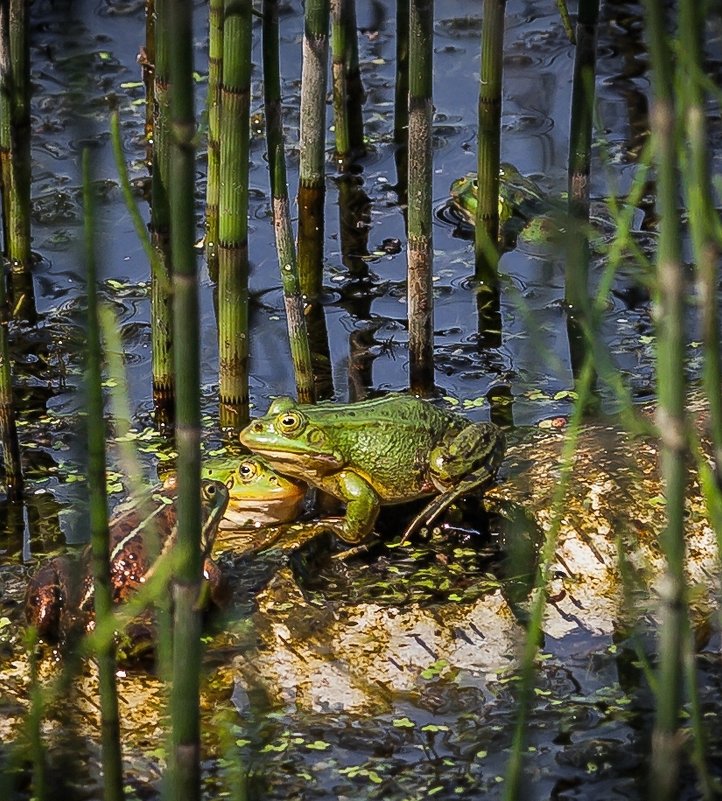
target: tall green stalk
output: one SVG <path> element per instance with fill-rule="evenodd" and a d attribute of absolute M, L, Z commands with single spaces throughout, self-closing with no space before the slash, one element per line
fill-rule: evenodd
<path fill-rule="evenodd" d="M 345 30 L 345 70 L 347 115 L 349 122 L 349 139 L 351 150 L 355 158 L 365 153 L 363 114 L 363 104 L 365 100 L 365 93 L 361 77 L 358 53 L 358 42 L 356 8 L 356 0 L 343 0 L 342 23 Z"/>
<path fill-rule="evenodd" d="M 704 344 L 704 369 L 703 378 L 710 407 L 710 431 L 714 448 L 714 467 L 718 488 L 722 491 L 722 379 L 719 333 L 719 315 L 717 307 L 718 265 L 721 243 L 716 235 L 720 226 L 710 185 L 710 165 L 704 91 L 702 83 L 705 78 L 704 55 L 702 36 L 704 29 L 703 9 L 699 3 L 683 3 L 679 5 L 681 70 L 679 97 L 684 104 L 684 127 L 687 137 L 687 168 L 685 172 L 685 189 L 689 214 L 689 222 L 701 299 L 702 333 Z"/>
<path fill-rule="evenodd" d="M 146 0 L 145 5 L 146 37 L 145 44 L 139 56 L 139 60 L 145 92 L 145 128 L 146 158 L 148 165 L 152 165 L 153 153 L 153 134 L 155 110 L 155 94 L 154 90 L 155 82 L 155 0 Z"/>
<path fill-rule="evenodd" d="M 332 74 L 334 121 L 336 141 L 336 157 L 342 170 L 346 170 L 352 160 L 364 152 L 362 107 L 365 98 L 358 61 L 358 46 L 356 26 L 355 0 L 330 0 L 332 63 Z"/>
<path fill-rule="evenodd" d="M 174 45 L 170 49 L 169 67 L 172 81 L 170 94 L 171 144 L 170 201 L 173 272 L 174 365 L 177 390 L 176 425 L 178 508 L 177 543 L 174 556 L 173 605 L 173 651 L 170 699 L 171 714 L 170 797 L 177 801 L 198 801 L 200 797 L 200 738 L 199 693 L 201 653 L 201 620 L 198 602 L 201 581 L 200 424 L 200 361 L 198 276 L 194 249 L 195 219 L 194 212 L 195 138 L 192 43 L 192 0 L 173 0 L 171 14 L 166 18 L 167 32 Z"/>
<path fill-rule="evenodd" d="M 328 62 L 329 0 L 307 0 L 305 6 L 300 116 L 300 151 L 298 205 L 299 212 L 298 231 L 298 263 L 302 291 L 310 299 L 316 298 L 322 290 L 324 230 L 326 102 Z"/>
<path fill-rule="evenodd" d="M 9 318 L 5 286 L 4 269 L 0 273 L 0 381 L 0 446 L 2 453 L 6 484 L 9 498 L 19 500 L 22 496 L 23 484 L 16 424 L 9 348 L 8 323 Z M 9 201 L 15 173 L 11 159 L 10 96 L 10 87 L 7 82 L 9 75 L 9 65 L 5 56 L 0 62 L 0 154 L 3 197 L 3 219 L 6 242 L 12 237 L 8 219 Z M 0 9 L 0 51 L 7 57 L 8 51 L 8 16 L 6 7 L 1 4 Z"/>
<path fill-rule="evenodd" d="M 153 394 L 158 426 L 163 430 L 172 423 L 175 395 L 173 368 L 173 328 L 170 289 L 171 272 L 170 243 L 169 175 L 171 162 L 171 142 L 169 96 L 169 56 L 173 49 L 169 40 L 169 20 L 174 14 L 174 3 L 169 0 L 155 0 L 155 23 L 153 27 L 155 51 L 155 66 L 153 88 L 153 136 L 150 232 L 156 258 L 152 263 L 151 278 L 151 327 Z"/>
<path fill-rule="evenodd" d="M 272 210 L 277 252 L 280 267 L 292 360 L 294 366 L 298 399 L 302 402 L 313 402 L 315 395 L 309 343 L 304 316 L 304 311 L 291 224 L 287 185 L 281 110 L 281 91 L 280 82 L 278 0 L 263 0 L 263 61 L 267 143 L 272 202 Z"/>
<path fill-rule="evenodd" d="M 219 326 L 219 377 L 220 421 L 222 426 L 239 430 L 247 422 L 249 415 L 248 384 L 248 202 L 252 21 L 252 0 L 225 0 L 224 42 L 220 124 L 220 184 L 217 257 L 219 272 L 218 314 Z"/>
<path fill-rule="evenodd" d="M 565 290 L 567 304 L 573 316 L 583 314 L 588 311 L 589 235 L 589 214 L 592 132 L 595 97 L 595 80 L 597 25 L 599 9 L 599 0 L 580 0 L 576 28 L 576 47 L 573 78 L 568 169 L 568 199 L 569 233 L 566 239 L 567 252 Z"/>
<path fill-rule="evenodd" d="M 681 257 L 680 224 L 677 206 L 679 187 L 672 51 L 666 30 L 665 5 L 661 0 L 645 0 L 646 17 L 652 78 L 653 100 L 650 116 L 657 167 L 657 193 L 660 230 L 657 258 L 657 386 L 659 401 L 659 422 L 667 525 L 661 540 L 666 559 L 666 574 L 660 599 L 661 617 L 659 640 L 659 691 L 657 695 L 657 712 L 653 734 L 651 766 L 652 797 L 659 801 L 670 801 L 679 797 L 679 775 L 681 740 L 679 728 L 683 678 L 683 653 L 688 644 L 687 598 L 683 565 L 685 552 L 684 516 L 688 447 L 685 410 L 684 323 L 684 277 Z"/>
<path fill-rule="evenodd" d="M 396 146 L 395 157 L 397 173 L 397 185 L 396 190 L 400 206 L 407 206 L 408 142 L 408 122 L 409 108 L 408 104 L 409 74 L 409 0 L 397 0 L 396 7 L 396 72 L 394 106 L 394 142 Z"/>
<path fill-rule="evenodd" d="M 87 307 L 86 371 L 88 459 L 88 487 L 95 611 L 96 619 L 102 621 L 112 615 L 113 604 L 109 564 L 110 560 L 105 459 L 105 427 L 102 382 L 102 355 L 98 309 L 95 238 L 95 210 L 92 192 L 89 151 L 84 149 L 82 158 Z M 116 673 L 115 647 L 110 641 L 99 646 L 96 655 L 99 673 L 104 800 L 109 801 L 120 801 L 124 798 Z"/>
<path fill-rule="evenodd" d="M 11 276 L 12 312 L 14 317 L 32 320 L 35 315 L 31 271 L 32 263 L 30 209 L 30 117 L 29 94 L 29 39 L 26 3 L 22 0 L 7 0 L 0 5 L 0 152 L 5 253 L 10 265 Z"/>
<path fill-rule="evenodd" d="M 499 236 L 499 177 L 504 25 L 506 0 L 484 0 L 481 42 L 481 65 L 478 107 L 478 141 L 477 146 L 478 168 L 478 183 L 475 231 L 475 273 L 477 280 L 495 286 L 498 280 L 498 250 L 496 246 Z"/>
<path fill-rule="evenodd" d="M 224 0 L 210 0 L 209 5 L 208 93 L 207 98 L 208 128 L 207 163 L 205 247 L 206 262 L 212 280 L 217 280 L 218 264 L 217 248 L 218 240 L 218 223 L 220 187 L 220 160 L 221 90 L 223 57 Z"/>
<path fill-rule="evenodd" d="M 410 384 L 412 391 L 430 395 L 434 385 L 433 350 L 433 300 L 432 281 L 433 261 L 432 238 L 432 147 L 433 22 L 434 0 L 411 0 L 409 22 L 409 133 L 408 156 L 408 264 L 407 277 L 410 366 Z"/>

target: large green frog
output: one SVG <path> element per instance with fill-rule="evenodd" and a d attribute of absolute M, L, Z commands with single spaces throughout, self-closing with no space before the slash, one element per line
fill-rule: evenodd
<path fill-rule="evenodd" d="M 303 405 L 286 396 L 274 400 L 265 416 L 251 422 L 240 434 L 241 442 L 280 472 L 301 480 L 345 502 L 346 516 L 337 520 L 324 521 L 346 542 L 357 543 L 371 533 L 381 505 L 402 503 L 438 493 L 453 492 L 460 482 L 468 493 L 488 484 L 496 472 L 504 451 L 504 435 L 498 427 L 490 423 L 471 423 L 462 416 L 438 407 L 425 400 L 402 394 L 391 394 L 378 399 L 348 404 L 325 402 L 315 405 Z"/>

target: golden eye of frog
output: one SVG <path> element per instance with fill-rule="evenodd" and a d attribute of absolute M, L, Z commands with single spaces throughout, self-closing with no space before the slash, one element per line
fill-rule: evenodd
<path fill-rule="evenodd" d="M 170 550 L 176 542 L 177 528 L 176 489 L 174 485 L 154 489 L 119 506 L 109 523 L 110 579 L 114 604 L 125 601 L 149 578 L 159 555 Z M 91 625 L 94 605 L 94 583 L 92 578 L 90 546 L 87 546 L 78 559 L 63 555 L 50 560 L 39 568 L 29 581 L 26 593 L 25 610 L 28 623 L 37 627 L 39 635 L 48 640 L 63 639 L 73 628 Z M 202 515 L 201 548 L 205 562 L 204 573 L 212 584 L 220 581 L 220 572 L 208 557 L 228 501 L 228 491 L 224 484 L 208 479 L 201 481 L 201 501 Z M 211 586 L 211 598 L 220 587 Z"/>
<path fill-rule="evenodd" d="M 346 516 L 336 521 L 328 521 L 343 540 L 353 543 L 361 541 L 371 533 L 381 505 L 403 503 L 437 493 L 451 491 L 461 480 L 470 490 L 482 488 L 491 481 L 503 456 L 504 436 L 500 429 L 491 423 L 471 423 L 462 416 L 438 407 L 429 402 L 412 396 L 392 394 L 382 398 L 350 404 L 320 403 L 316 405 L 300 405 L 287 396 L 274 400 L 266 415 L 250 423 L 240 434 L 241 442 L 280 472 L 301 480 L 346 502 Z"/>

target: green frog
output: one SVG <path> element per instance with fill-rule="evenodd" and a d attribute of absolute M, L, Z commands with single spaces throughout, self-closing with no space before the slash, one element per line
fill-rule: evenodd
<path fill-rule="evenodd" d="M 119 505 L 109 523 L 110 567 L 110 585 L 114 604 L 124 602 L 153 575 L 158 556 L 169 551 L 176 542 L 177 529 L 176 488 L 167 486 L 153 489 L 141 497 Z M 41 566 L 28 582 L 25 601 L 25 610 L 28 623 L 36 627 L 40 636 L 49 641 L 61 640 L 74 630 L 91 628 L 93 624 L 94 586 L 91 569 L 91 550 L 88 544 L 77 560 L 68 555 L 56 557 Z M 222 578 L 217 566 L 209 557 L 217 529 L 228 502 L 228 491 L 224 484 L 214 480 L 204 479 L 201 484 L 202 524 L 201 545 L 204 561 L 204 576 L 210 587 L 210 599 L 219 601 L 223 594 Z"/>
<path fill-rule="evenodd" d="M 261 456 L 276 470 L 307 483 L 346 503 L 346 517 L 325 522 L 343 540 L 350 543 L 362 542 L 372 531 L 381 505 L 402 503 L 439 493 L 454 492 L 458 483 L 463 483 L 468 492 L 485 487 L 496 473 L 504 451 L 504 434 L 492 423 L 471 423 L 462 416 L 410 395 L 390 394 L 382 398 L 347 404 L 324 402 L 314 405 L 299 404 L 285 395 L 272 402 L 265 416 L 251 422 L 240 434 L 241 443 Z"/>
<path fill-rule="evenodd" d="M 527 231 L 534 220 L 550 211 L 551 205 L 538 185 L 530 179 L 524 176 L 511 164 L 501 162 L 499 172 L 499 213 L 500 227 L 508 233 L 517 234 L 523 229 Z M 452 182 L 450 189 L 451 198 L 450 205 L 453 211 L 465 222 L 470 225 L 475 226 L 477 203 L 477 173 L 471 173 Z"/>
<path fill-rule="evenodd" d="M 259 456 L 249 455 L 240 460 L 225 458 L 206 462 L 203 467 L 203 476 L 224 482 L 228 489 L 229 502 L 219 526 L 220 530 L 259 528 L 263 526 L 272 526 L 291 521 L 299 515 L 306 495 L 307 486 L 303 483 L 279 474 Z"/>

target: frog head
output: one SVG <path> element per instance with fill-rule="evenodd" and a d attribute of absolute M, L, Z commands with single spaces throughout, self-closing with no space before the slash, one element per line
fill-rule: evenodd
<path fill-rule="evenodd" d="M 316 410 L 313 406 L 299 405 L 290 397 L 282 396 L 273 401 L 266 415 L 251 422 L 240 434 L 241 443 L 255 453 L 259 454 L 275 468 L 289 475 L 312 481 L 344 466 L 344 457 L 337 447 L 324 421 L 332 423 L 332 412 Z"/>

